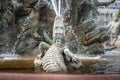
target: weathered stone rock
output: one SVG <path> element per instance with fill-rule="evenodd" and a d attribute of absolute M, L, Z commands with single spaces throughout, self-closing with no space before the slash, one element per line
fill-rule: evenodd
<path fill-rule="evenodd" d="M 19 43 L 17 44 L 19 48 L 15 50 L 19 51 L 21 53 L 31 53 L 31 51 L 29 50 L 35 49 L 37 48 L 40 41 L 44 41 L 48 42 L 44 36 L 43 34 L 45 30 L 50 37 L 51 39 L 52 32 L 52 28 L 55 15 L 54 11 L 50 9 L 50 8 L 43 0 L 41 3 L 39 11 L 35 10 L 34 6 L 35 6 L 38 0 L 14 0 L 19 4 L 21 5 L 17 6 L 12 4 L 14 3 L 11 3 L 11 0 L 10 1 L 4 0 L 6 1 L 2 0 L 0 2 L 0 10 L 1 10 L 0 14 L 1 16 L 5 15 L 4 18 L 7 20 L 2 20 L 1 18 L 0 27 L 0 31 L 2 39 L 0 39 L 1 43 L 0 45 L 1 49 L 0 53 L 1 52 L 8 48 L 5 48 L 6 45 L 9 48 L 11 48 L 7 51 L 10 52 L 13 47 L 14 47 L 16 42 L 19 38 L 18 36 L 21 34 L 22 34 L 20 38 L 21 38 Z M 73 39 L 74 40 L 67 43 L 70 44 L 71 49 L 75 54 L 77 51 L 80 53 L 86 51 L 82 49 L 84 48 L 82 47 L 86 47 L 82 42 L 83 38 L 87 36 L 86 35 L 87 33 L 92 31 L 95 28 L 91 22 L 89 22 L 89 24 L 90 26 L 83 25 L 82 29 L 80 24 L 84 22 L 89 15 L 90 17 L 90 11 L 94 9 L 94 6 L 91 6 L 94 4 L 88 3 L 91 1 L 87 0 L 87 4 L 86 2 L 82 2 L 79 0 L 73 1 L 75 0 L 71 0 L 71 7 L 70 7 L 72 12 L 69 13 L 69 11 L 65 14 L 65 18 L 67 16 L 69 20 L 68 19 L 68 23 L 73 24 L 73 28 L 75 31 L 75 35 L 76 33 L 77 37 L 72 36 L 71 38 L 74 37 Z M 34 15 L 31 19 L 26 22 L 25 21 L 28 17 L 32 10 L 34 11 Z M 31 43 L 27 43 L 27 39 L 29 41 L 29 39 L 33 39 L 34 37 L 34 45 L 31 44 Z M 99 37 L 99 41 L 102 42 L 103 40 L 104 39 L 100 39 L 102 37 Z M 79 48 L 81 49 L 81 52 L 78 51 Z M 8 15 L 7 11 L 11 11 L 10 12 Z M 109 2 L 109 4 L 111 3 L 113 2 Z M 97 2 L 93 3 L 96 4 L 96 3 Z M 6 14 L 6 12 L 7 13 L 7 17 Z M 96 41 L 93 42 L 96 43 Z M 73 44 L 71 44 L 72 41 Z M 90 53 L 92 51 L 91 49 Z M 110 0 L 113 1 L 115 0 Z M 33 50 L 32 52 L 34 53 Z M 96 6 L 98 6 L 97 4 Z M 3 46 L 4 44 L 4 48 Z M 100 6 L 100 3 L 99 4 Z M 72 23 L 73 22 L 75 23 Z M 24 29 L 26 30 L 23 30 Z M 5 34 L 7 35 L 4 35 Z M 6 41 L 3 41 L 4 40 Z"/>

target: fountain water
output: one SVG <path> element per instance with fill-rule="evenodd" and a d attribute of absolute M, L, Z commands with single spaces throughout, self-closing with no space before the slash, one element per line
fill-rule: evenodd
<path fill-rule="evenodd" d="M 60 16 L 64 17 L 65 13 L 66 12 L 70 9 L 69 4 L 69 0 L 53 0 L 49 1 L 47 0 L 43 0 L 43 2 L 49 6 L 49 8 L 54 10 L 56 15 L 56 16 Z M 39 9 L 41 1 L 42 0 L 38 0 L 37 4 L 36 4 L 35 8 Z M 51 5 L 52 3 L 52 7 Z"/>
<path fill-rule="evenodd" d="M 60 17 L 61 7 L 61 0 L 59 0 L 59 15 Z"/>
<path fill-rule="evenodd" d="M 17 39 L 15 43 L 13 48 L 10 53 L 14 54 L 18 51 L 16 51 L 19 44 L 23 39 L 24 41 L 25 35 L 25 31 L 29 26 L 31 20 L 34 16 L 34 11 L 32 10 L 30 14 L 25 20 L 23 23 L 23 25 L 20 33 L 17 37 Z"/>
<path fill-rule="evenodd" d="M 57 16 L 58 16 L 57 5 L 55 4 L 57 4 L 55 0 L 51 0 L 54 10 Z"/>

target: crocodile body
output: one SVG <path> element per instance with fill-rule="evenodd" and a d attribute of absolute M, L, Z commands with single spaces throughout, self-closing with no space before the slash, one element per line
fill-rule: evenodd
<path fill-rule="evenodd" d="M 62 17 L 56 17 L 54 22 L 53 33 L 53 43 L 54 44 L 50 45 L 44 42 L 41 42 L 39 46 L 40 54 L 35 60 L 34 62 L 36 67 L 38 66 L 38 67 L 42 65 L 42 67 L 46 72 L 51 73 L 66 73 L 67 71 L 67 67 L 65 62 L 66 60 L 65 55 L 67 55 L 67 56 L 72 58 L 73 60 L 77 60 L 76 59 L 73 55 L 69 50 L 70 49 L 66 48 L 65 43 L 65 30 L 64 26 L 63 19 Z"/>
<path fill-rule="evenodd" d="M 63 54 L 63 49 L 59 47 L 54 44 L 52 45 L 51 46 L 46 52 L 42 59 L 42 66 L 45 71 L 51 73 L 63 73 L 67 72 L 66 66 L 64 61 Z"/>

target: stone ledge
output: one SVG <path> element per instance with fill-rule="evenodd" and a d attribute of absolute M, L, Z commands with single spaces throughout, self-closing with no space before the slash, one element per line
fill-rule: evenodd
<path fill-rule="evenodd" d="M 29 69 L 34 68 L 34 64 L 33 61 L 34 63 L 34 58 L 28 59 L 30 58 L 26 58 L 24 59 L 20 59 L 12 60 L 8 60 L 0 61 L 0 69 L 23 69 L 28 68 Z M 103 60 L 104 61 L 100 60 L 93 60 L 87 59 L 83 59 L 80 61 L 84 64 L 82 65 L 89 67 L 87 66 L 93 65 L 99 62 L 99 61 L 106 62 Z"/>
<path fill-rule="evenodd" d="M 26 74 L 12 73 L 0 73 L 0 80 L 120 80 L 120 75 L 73 75 L 59 74 Z"/>

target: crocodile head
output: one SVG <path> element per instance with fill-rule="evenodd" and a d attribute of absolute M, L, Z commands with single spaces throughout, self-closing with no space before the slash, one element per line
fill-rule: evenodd
<path fill-rule="evenodd" d="M 64 44 L 65 38 L 65 30 L 63 21 L 63 17 L 57 17 L 59 16 L 55 17 L 55 19 L 53 29 L 53 39 L 54 43 L 56 43 L 58 45 Z"/>

